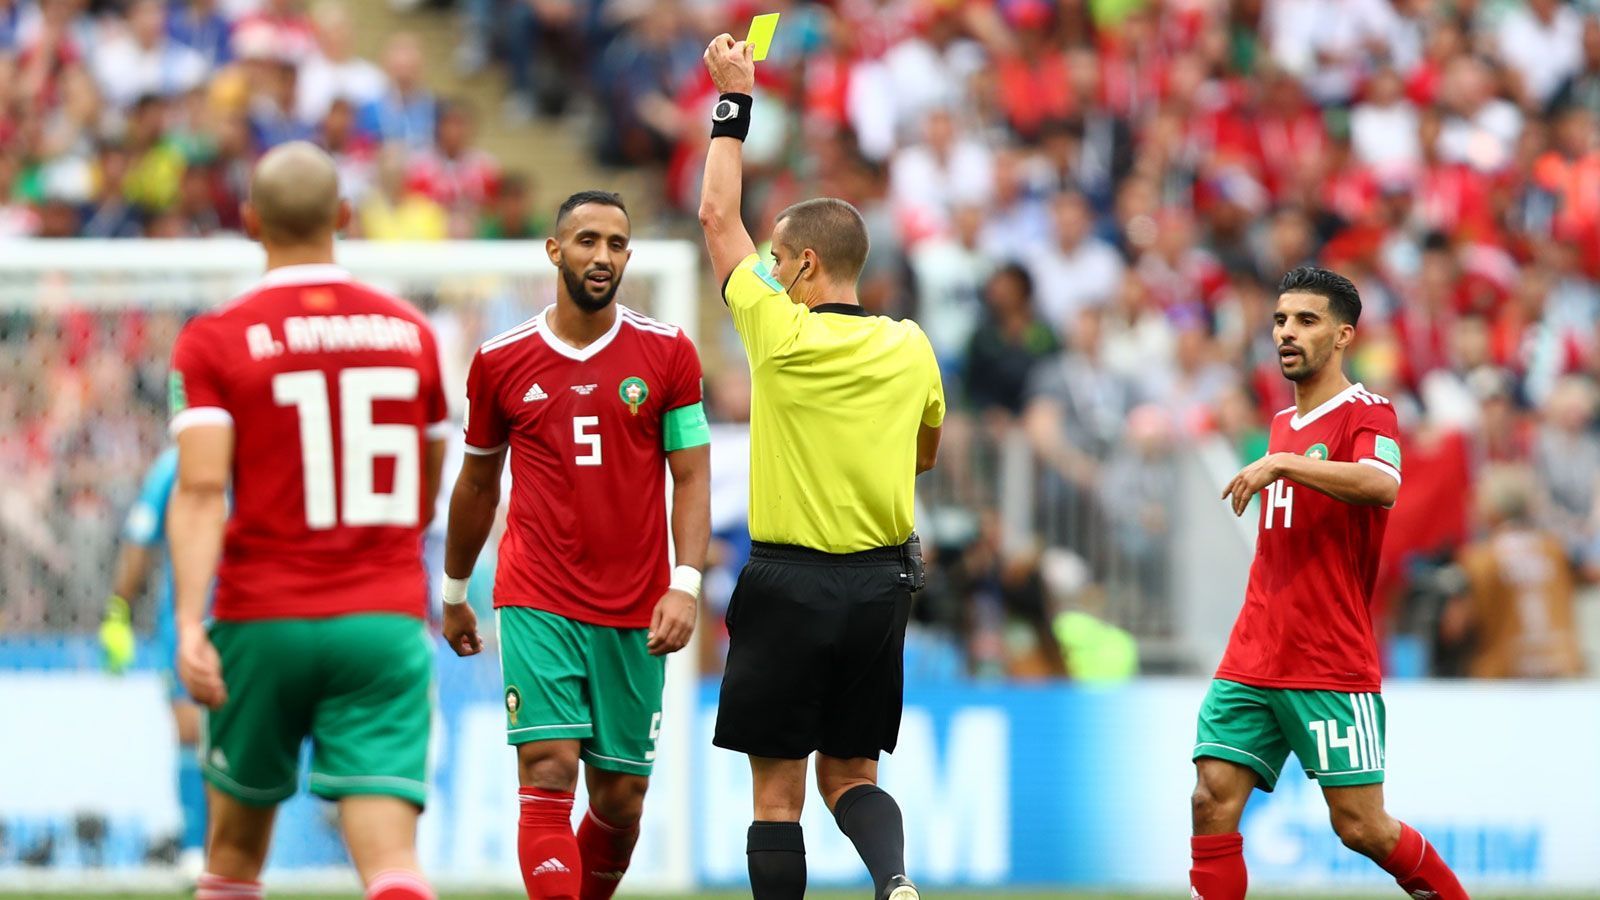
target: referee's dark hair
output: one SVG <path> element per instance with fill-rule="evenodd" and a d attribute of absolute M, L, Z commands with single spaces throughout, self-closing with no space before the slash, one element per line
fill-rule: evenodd
<path fill-rule="evenodd" d="M 1357 288 L 1348 278 L 1326 269 L 1310 266 L 1303 266 L 1294 269 L 1285 274 L 1278 287 L 1279 296 L 1290 293 L 1304 293 L 1322 296 L 1328 300 L 1330 311 L 1342 323 L 1356 326 L 1362 306 Z"/>
<path fill-rule="evenodd" d="M 869 250 L 869 241 L 864 220 L 861 214 L 852 204 L 838 198 L 819 198 L 793 204 L 778 215 L 776 224 L 783 227 L 782 244 L 789 253 L 796 255 L 809 248 L 817 255 L 821 267 L 835 280 L 852 283 L 863 269 Z"/>
<path fill-rule="evenodd" d="M 600 190 L 585 190 L 572 194 L 559 207 L 555 223 L 555 230 L 559 232 L 562 225 L 570 213 L 578 207 L 587 204 L 596 204 L 615 207 L 627 215 L 628 211 L 621 196 L 617 193 Z"/>

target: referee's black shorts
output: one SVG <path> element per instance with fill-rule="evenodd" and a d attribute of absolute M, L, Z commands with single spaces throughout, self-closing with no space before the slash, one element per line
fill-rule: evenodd
<path fill-rule="evenodd" d="M 912 599 L 902 547 L 893 547 L 848 554 L 833 554 L 792 546 L 756 543 L 737 583 L 726 617 L 730 646 L 721 689 L 714 745 L 763 758 L 803 759 L 815 751 L 839 758 L 873 758 L 895 748 L 902 714 L 904 640 Z"/>

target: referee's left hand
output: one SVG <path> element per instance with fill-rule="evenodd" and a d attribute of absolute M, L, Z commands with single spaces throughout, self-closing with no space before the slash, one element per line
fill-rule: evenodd
<path fill-rule="evenodd" d="M 687 592 L 676 590 L 668 590 L 655 607 L 647 637 L 647 650 L 652 655 L 659 656 L 674 652 L 685 647 L 692 635 L 697 615 L 697 601 Z"/>

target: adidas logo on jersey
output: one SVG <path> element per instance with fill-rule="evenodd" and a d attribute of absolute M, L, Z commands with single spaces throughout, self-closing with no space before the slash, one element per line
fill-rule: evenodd
<path fill-rule="evenodd" d="M 555 858 L 550 858 L 545 861 L 534 868 L 531 874 L 535 876 L 549 874 L 566 873 L 571 871 L 559 860 Z"/>
<path fill-rule="evenodd" d="M 524 403 L 547 399 L 548 396 L 536 381 L 523 397 Z"/>

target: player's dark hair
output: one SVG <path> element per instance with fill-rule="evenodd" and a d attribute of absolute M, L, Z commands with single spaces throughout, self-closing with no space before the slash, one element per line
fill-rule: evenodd
<path fill-rule="evenodd" d="M 572 194 L 559 207 L 555 223 L 555 227 L 558 232 L 569 214 L 581 205 L 594 204 L 615 207 L 627 215 L 628 211 L 620 195 L 616 193 L 602 190 L 586 190 Z"/>
<path fill-rule="evenodd" d="M 811 249 L 829 275 L 838 280 L 853 281 L 861 275 L 869 250 L 869 240 L 864 219 L 861 214 L 852 204 L 838 198 L 820 198 L 801 202 L 787 208 L 778 215 L 777 224 L 785 224 L 783 245 L 788 252 L 797 256 L 805 249 Z"/>
<path fill-rule="evenodd" d="M 1349 279 L 1330 270 L 1311 266 L 1303 266 L 1294 269 L 1285 274 L 1278 287 L 1278 294 L 1304 293 L 1322 296 L 1328 300 L 1330 310 L 1336 319 L 1345 324 L 1356 326 L 1361 312 L 1361 302 L 1357 288 Z"/>

